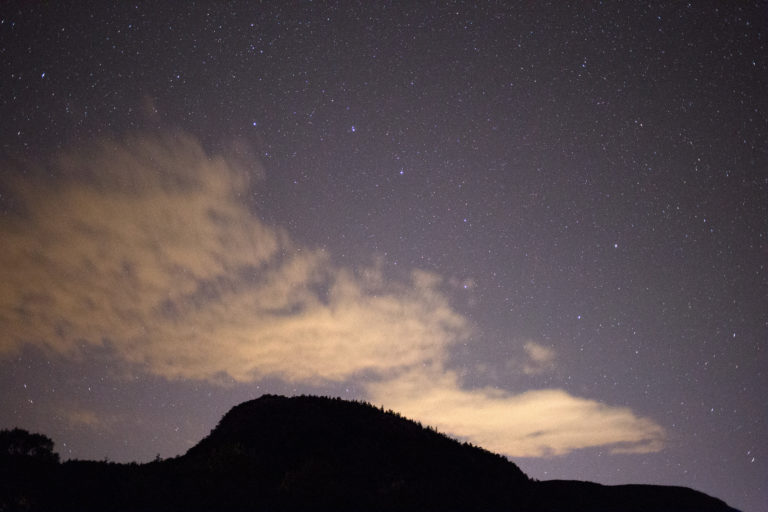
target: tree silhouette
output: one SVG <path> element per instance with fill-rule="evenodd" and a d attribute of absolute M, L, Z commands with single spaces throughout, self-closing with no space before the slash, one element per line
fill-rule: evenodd
<path fill-rule="evenodd" d="M 0 457 L 28 457 L 43 461 L 53 461 L 58 462 L 58 455 L 53 450 L 54 443 L 51 439 L 44 435 L 35 433 L 30 433 L 24 429 L 15 428 L 11 430 L 0 430 Z"/>
<path fill-rule="evenodd" d="M 32 434 L 22 429 L 16 428 L 12 430 L 0 430 L 0 510 L 5 511 L 25 510 L 30 511 L 55 509 L 54 502 L 56 493 L 52 491 L 58 469 L 58 455 L 53 452 L 53 440 L 41 434 Z"/>

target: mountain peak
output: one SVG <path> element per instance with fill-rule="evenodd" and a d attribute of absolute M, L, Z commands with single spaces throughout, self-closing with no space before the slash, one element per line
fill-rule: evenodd
<path fill-rule="evenodd" d="M 279 489 L 285 500 L 289 496 L 314 496 L 311 500 L 324 500 L 331 496 L 344 496 L 343 503 L 349 500 L 364 508 L 403 509 L 404 504 L 413 503 L 414 508 L 444 510 L 460 505 L 462 509 L 477 508 L 484 503 L 491 507 L 510 507 L 528 493 L 529 479 L 516 465 L 501 456 L 455 440 L 394 413 L 365 403 L 313 396 L 286 397 L 267 395 L 236 406 L 230 410 L 211 433 L 181 459 L 195 467 L 216 460 L 215 467 L 237 468 L 238 475 L 246 475 Z M 337 508 L 339 502 L 327 503 L 328 507 Z M 441 491 L 426 493 L 426 488 Z"/>
<path fill-rule="evenodd" d="M 567 481 L 532 481 L 507 458 L 453 439 L 398 414 L 366 403 L 314 396 L 287 397 L 268 395 L 234 406 L 208 435 L 181 457 L 139 465 L 83 461 L 56 462 L 0 457 L 0 510 L 18 510 L 21 502 L 26 510 L 180 510 L 361 511 L 477 511 L 586 512 L 604 511 L 621 512 L 734 512 L 720 500 L 687 488 L 645 485 L 605 486 L 589 482 Z"/>

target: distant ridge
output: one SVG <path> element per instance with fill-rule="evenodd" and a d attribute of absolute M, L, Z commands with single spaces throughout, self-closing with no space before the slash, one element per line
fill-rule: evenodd
<path fill-rule="evenodd" d="M 532 481 L 513 463 L 500 455 L 457 441 L 396 414 L 365 403 L 311 396 L 287 397 L 266 395 L 231 408 L 211 433 L 181 457 L 144 464 L 111 464 L 103 462 L 71 461 L 60 465 L 53 457 L 38 462 L 28 457 L 23 465 L 0 455 L 0 510 L 63 510 L 248 511 L 455 511 L 608 512 L 709 512 L 734 511 L 720 500 L 686 488 L 642 485 L 610 486 L 574 481 Z"/>

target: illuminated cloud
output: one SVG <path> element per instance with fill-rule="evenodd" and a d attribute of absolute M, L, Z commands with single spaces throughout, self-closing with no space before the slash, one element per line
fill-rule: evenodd
<path fill-rule="evenodd" d="M 60 157 L 53 165 L 54 182 L 17 182 L 10 185 L 21 208 L 0 220 L 4 249 L 0 255 L 0 318 L 5 332 L 0 343 L 0 353 L 11 354 L 27 343 L 76 358 L 92 345 L 106 346 L 123 360 L 165 377 L 216 380 L 226 377 L 248 382 L 268 375 L 291 381 L 340 381 L 362 372 L 382 372 L 438 358 L 465 328 L 465 320 L 453 311 L 438 290 L 439 278 L 416 271 L 408 283 L 387 283 L 374 268 L 359 272 L 334 266 L 323 251 L 297 245 L 284 233 L 259 221 L 240 197 L 248 192 L 248 173 L 230 161 L 207 155 L 192 138 L 177 135 L 161 137 L 135 137 L 119 143 L 107 142 Z"/>
<path fill-rule="evenodd" d="M 368 385 L 372 401 L 450 433 L 490 450 L 516 457 L 533 457 L 562 455 L 577 449 L 606 446 L 614 453 L 643 453 L 659 451 L 663 446 L 664 430 L 651 420 L 639 417 L 627 408 L 611 407 L 592 400 L 575 397 L 560 389 L 535 390 L 513 395 L 493 388 L 463 389 L 456 374 L 436 367 L 430 370 L 406 372 L 394 379 Z"/>
<path fill-rule="evenodd" d="M 538 390 L 515 395 L 491 389 L 463 389 L 456 374 L 445 368 L 455 342 L 469 338 L 469 322 L 452 308 L 444 290 L 466 291 L 477 286 L 473 280 L 444 280 L 431 273 L 414 271 L 406 281 L 389 280 L 378 266 L 347 268 L 336 265 L 325 251 L 297 244 L 284 232 L 259 220 L 249 208 L 250 180 L 260 173 L 247 167 L 248 159 L 209 156 L 192 137 L 176 134 L 104 142 L 64 154 L 47 167 L 47 179 L 20 178 L 4 183 L 15 207 L 0 218 L 0 283 L 0 357 L 11 357 L 26 345 L 38 346 L 52 356 L 82 359 L 95 347 L 110 354 L 124 371 L 141 371 L 171 379 L 249 382 L 268 377 L 306 384 L 364 379 L 363 388 L 372 400 L 492 450 L 519 456 L 560 454 L 583 447 L 609 445 L 616 453 L 659 450 L 664 435 L 659 426 L 628 411 L 572 396 L 561 390 Z M 551 349 L 529 341 L 515 370 L 532 375 L 551 369 L 556 355 Z M 99 420 L 85 411 L 69 415 L 68 423 L 94 427 Z"/>
<path fill-rule="evenodd" d="M 552 349 L 536 343 L 532 341 L 527 341 L 523 346 L 527 359 L 523 366 L 523 372 L 528 375 L 532 375 L 539 374 L 552 369 L 554 367 L 555 353 Z"/>
<path fill-rule="evenodd" d="M 84 409 L 60 409 L 59 417 L 63 419 L 70 428 L 85 428 L 93 430 L 109 430 L 113 424 L 116 423 L 116 419 L 107 415 L 102 412 L 96 412 L 92 410 Z"/>

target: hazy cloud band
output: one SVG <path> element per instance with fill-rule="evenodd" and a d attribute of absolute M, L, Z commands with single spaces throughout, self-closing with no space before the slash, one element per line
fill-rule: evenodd
<path fill-rule="evenodd" d="M 11 356 L 26 344 L 42 347 L 51 354 L 77 358 L 91 346 L 107 346 L 119 361 L 166 378 L 248 382 L 269 376 L 306 384 L 364 378 L 363 388 L 371 399 L 488 447 L 513 455 L 559 454 L 587 446 L 612 445 L 615 451 L 651 451 L 660 449 L 663 429 L 629 411 L 570 396 L 563 390 L 539 390 L 516 395 L 489 390 L 466 390 L 445 363 L 456 340 L 466 339 L 470 323 L 450 305 L 439 276 L 415 270 L 408 281 L 392 282 L 374 267 L 352 269 L 338 266 L 325 251 L 297 244 L 283 231 L 260 221 L 247 206 L 249 182 L 259 174 L 237 162 L 206 154 L 195 140 L 181 133 L 161 136 L 134 136 L 121 141 L 106 141 L 60 155 L 50 166 L 51 179 L 16 178 L 6 184 L 18 206 L 0 218 L 3 250 L 0 254 L 0 324 L 0 356 Z M 522 368 L 530 375 L 551 369 L 555 353 L 530 341 L 524 348 L 530 361 Z"/>

